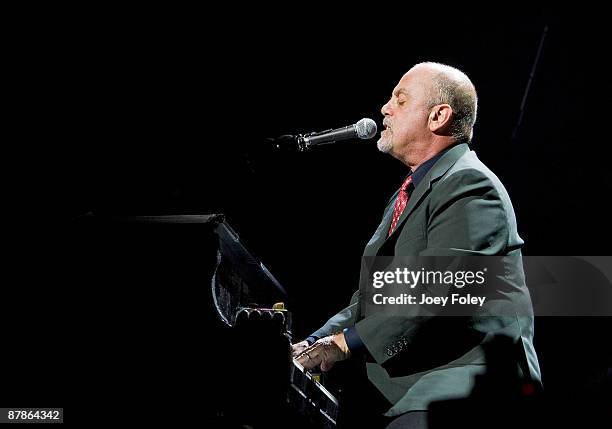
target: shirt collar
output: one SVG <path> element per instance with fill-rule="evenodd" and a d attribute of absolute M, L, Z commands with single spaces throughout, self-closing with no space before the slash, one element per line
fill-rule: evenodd
<path fill-rule="evenodd" d="M 418 167 L 415 171 L 410 173 L 409 175 L 412 174 L 412 183 L 414 188 L 416 188 L 428 172 L 439 159 L 449 150 L 454 146 L 450 146 L 437 154 L 433 157 L 426 161 Z"/>

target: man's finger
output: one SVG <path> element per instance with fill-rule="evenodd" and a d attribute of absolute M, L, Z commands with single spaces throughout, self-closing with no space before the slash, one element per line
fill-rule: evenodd
<path fill-rule="evenodd" d="M 314 348 L 309 348 L 298 356 L 299 357 L 295 359 L 304 367 L 305 370 L 309 370 L 314 368 L 320 365 L 322 358 L 320 351 Z"/>
<path fill-rule="evenodd" d="M 307 343 L 303 342 L 302 342 L 291 346 L 291 353 L 293 358 L 301 354 L 304 350 L 308 348 L 308 347 Z"/>
<path fill-rule="evenodd" d="M 309 365 L 308 362 L 312 360 L 312 356 L 309 350 L 306 350 L 298 355 L 296 358 L 297 362 L 305 368 Z"/>
<path fill-rule="evenodd" d="M 330 370 L 333 366 L 334 365 L 334 361 L 332 360 L 328 360 L 330 361 L 323 360 L 320 366 L 321 370 L 321 371 L 326 372 Z"/>

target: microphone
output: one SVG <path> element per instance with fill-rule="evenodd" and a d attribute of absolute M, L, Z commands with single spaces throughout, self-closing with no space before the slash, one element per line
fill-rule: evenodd
<path fill-rule="evenodd" d="M 369 139 L 375 136 L 377 132 L 377 126 L 374 120 L 367 118 L 363 118 L 356 123 L 345 127 L 318 132 L 295 136 L 289 135 L 285 135 L 275 139 L 275 144 L 278 149 L 282 144 L 287 142 L 296 143 L 299 151 L 304 151 L 314 146 L 328 144 L 344 140 L 357 138 L 360 139 Z"/>
<path fill-rule="evenodd" d="M 377 129 L 376 122 L 368 118 L 364 118 L 354 124 L 344 127 L 306 135 L 302 136 L 304 144 L 308 147 L 313 146 L 332 143 L 338 141 L 356 138 L 363 139 L 369 139 L 375 136 Z"/>

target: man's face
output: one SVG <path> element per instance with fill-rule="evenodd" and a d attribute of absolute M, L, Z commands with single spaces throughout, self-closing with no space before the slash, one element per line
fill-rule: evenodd
<path fill-rule="evenodd" d="M 427 136 L 429 111 L 427 103 L 427 94 L 425 85 L 427 85 L 427 71 L 422 68 L 413 68 L 405 74 L 394 89 L 390 100 L 380 109 L 385 118 L 383 122 L 385 127 L 377 144 L 380 151 L 397 155 L 405 153 L 411 146 Z"/>

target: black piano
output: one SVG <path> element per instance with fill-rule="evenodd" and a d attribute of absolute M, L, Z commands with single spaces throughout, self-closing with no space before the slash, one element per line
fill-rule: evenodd
<path fill-rule="evenodd" d="M 90 214 L 77 219 L 70 235 L 69 284 L 74 290 L 79 317 L 74 323 L 80 331 L 79 355 L 74 357 L 82 376 L 83 392 L 92 392 L 92 400 L 105 399 L 118 419 L 136 422 L 205 422 L 209 427 L 298 428 L 335 428 L 338 405 L 334 396 L 320 384 L 316 375 L 307 373 L 290 358 L 291 316 L 287 292 L 267 269 L 244 245 L 222 215 L 130 216 L 115 217 Z"/>

